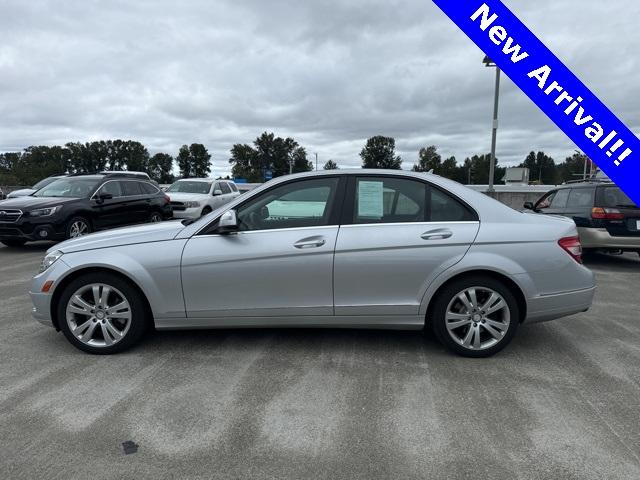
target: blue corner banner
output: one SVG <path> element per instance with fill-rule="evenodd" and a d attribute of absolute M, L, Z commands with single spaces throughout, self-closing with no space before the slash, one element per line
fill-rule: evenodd
<path fill-rule="evenodd" d="M 590 158 L 638 205 L 640 204 L 640 140 L 499 0 L 433 0 L 436 5 L 507 74 L 512 81 Z"/>

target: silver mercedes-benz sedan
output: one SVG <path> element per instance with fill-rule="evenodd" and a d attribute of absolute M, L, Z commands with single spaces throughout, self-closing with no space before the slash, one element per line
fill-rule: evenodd
<path fill-rule="evenodd" d="M 292 175 L 275 179 L 192 223 L 174 221 L 108 231 L 66 241 L 49 250 L 31 286 L 34 318 L 61 331 L 74 346 L 91 353 L 114 353 L 135 345 L 148 329 L 185 329 L 238 327 L 344 327 L 348 328 L 431 329 L 446 348 L 464 356 L 481 357 L 497 353 L 512 340 L 520 324 L 545 321 L 585 311 L 591 306 L 595 289 L 594 274 L 581 264 L 581 247 L 574 222 L 568 218 L 521 213 L 452 181 L 430 174 L 380 170 L 342 170 Z"/>

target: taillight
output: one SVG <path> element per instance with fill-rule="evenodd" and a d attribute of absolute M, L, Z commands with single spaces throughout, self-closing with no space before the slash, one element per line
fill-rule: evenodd
<path fill-rule="evenodd" d="M 611 208 L 593 207 L 591 214 L 592 219 L 620 220 L 625 219 L 624 214 L 617 209 Z"/>
<path fill-rule="evenodd" d="M 582 249 L 580 240 L 578 236 L 573 236 L 571 237 L 567 237 L 561 238 L 558 242 L 559 246 L 565 250 L 577 263 L 582 263 Z"/>

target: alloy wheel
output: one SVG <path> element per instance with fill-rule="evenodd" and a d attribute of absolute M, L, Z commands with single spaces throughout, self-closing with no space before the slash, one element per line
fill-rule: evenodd
<path fill-rule="evenodd" d="M 85 235 L 89 233 L 89 226 L 85 221 L 81 220 L 75 220 L 71 225 L 69 232 L 69 238 L 76 238 Z"/>
<path fill-rule="evenodd" d="M 66 308 L 66 320 L 72 334 L 82 343 L 96 347 L 109 347 L 121 341 L 126 335 L 131 325 L 131 306 L 125 296 L 117 288 L 101 283 L 99 284 L 89 284 L 82 287 L 75 292 L 68 301 Z"/>
<path fill-rule="evenodd" d="M 446 310 L 445 325 L 448 333 L 454 341 L 465 348 L 472 350 L 484 350 L 492 347 L 501 341 L 508 331 L 511 319 L 511 313 L 508 305 L 504 298 L 497 292 L 487 287 L 475 286 L 461 291 L 450 301 Z"/>

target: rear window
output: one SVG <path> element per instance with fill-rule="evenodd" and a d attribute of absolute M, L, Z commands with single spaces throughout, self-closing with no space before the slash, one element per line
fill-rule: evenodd
<path fill-rule="evenodd" d="M 637 207 L 631 199 L 617 186 L 607 186 L 598 188 L 596 202 L 599 207 Z"/>

